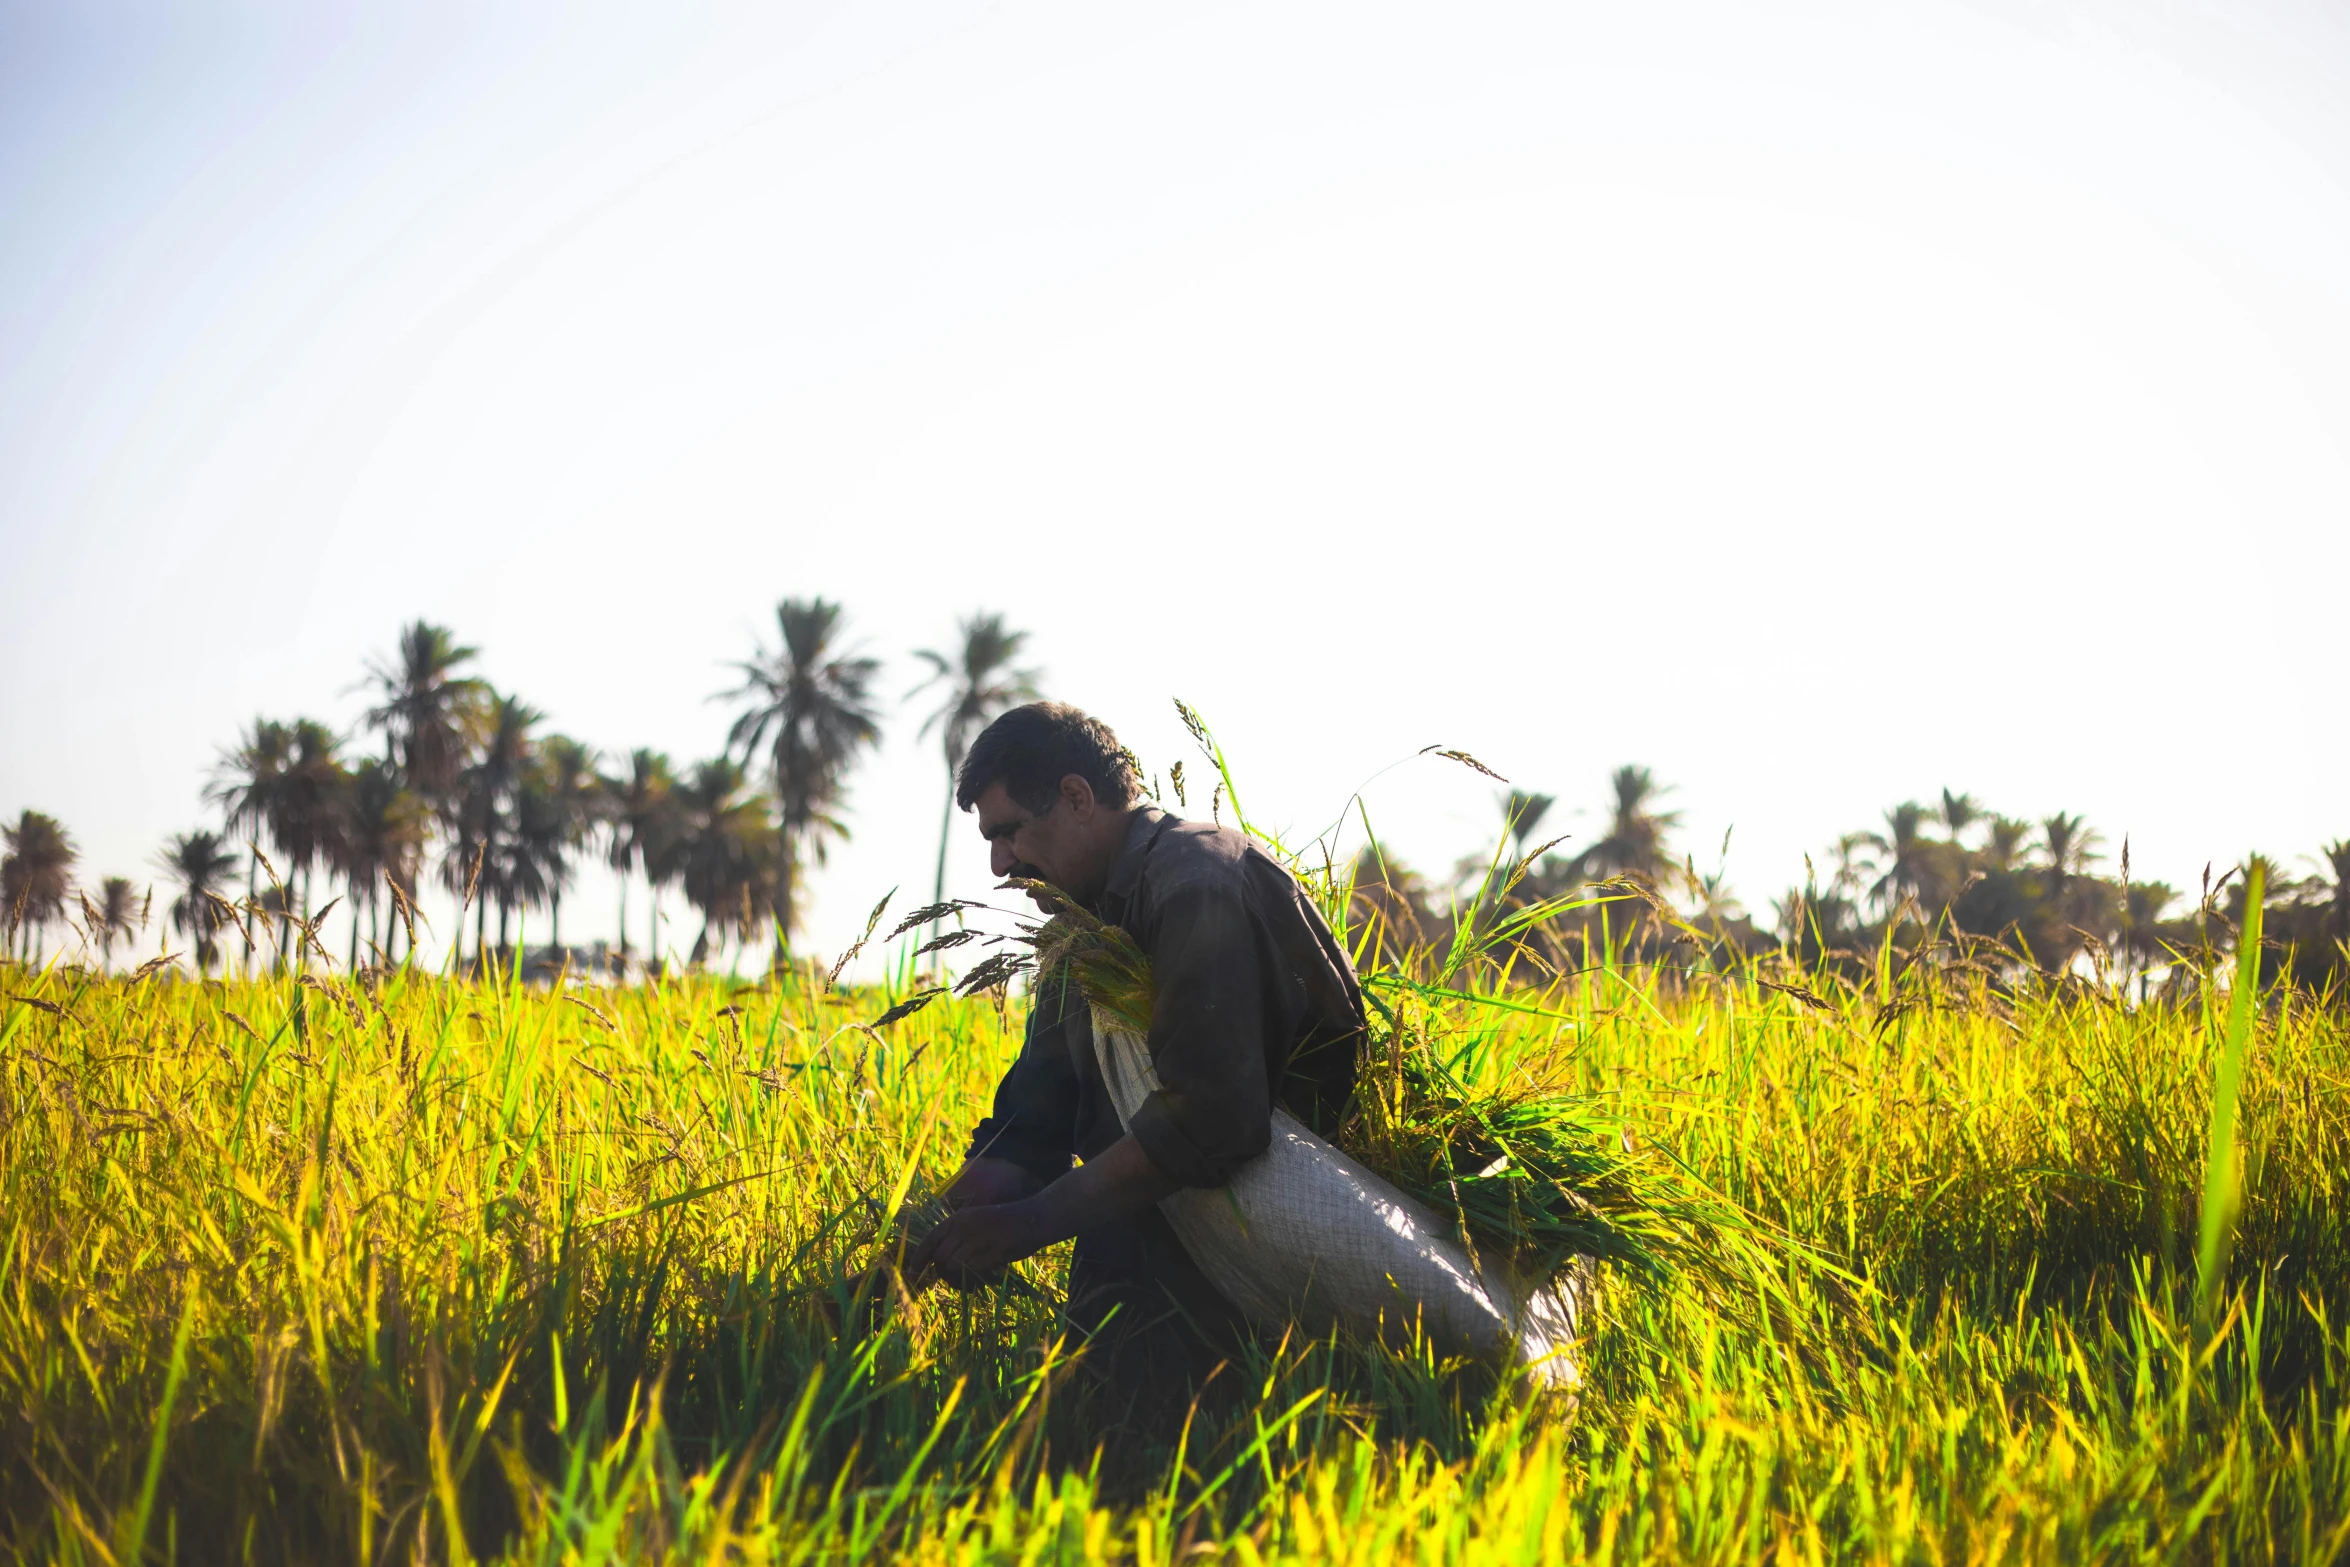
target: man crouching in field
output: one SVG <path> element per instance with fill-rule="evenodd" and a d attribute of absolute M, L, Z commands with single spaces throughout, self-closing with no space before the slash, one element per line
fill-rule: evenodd
<path fill-rule="evenodd" d="M 945 1194 L 953 1214 L 919 1246 L 909 1271 L 961 1285 L 1074 1236 L 1068 1314 L 1120 1381 L 1200 1378 L 1239 1338 L 1239 1316 L 1192 1261 L 1155 1204 L 1180 1187 L 1217 1187 L 1268 1147 L 1276 1102 L 1324 1137 L 1332 1136 L 1351 1096 L 1363 1019 L 1361 995 L 1345 954 L 1294 878 L 1239 830 L 1180 820 L 1141 801 L 1133 762 L 1106 725 L 1065 704 L 1037 703 L 1006 713 L 978 737 L 958 774 L 957 804 L 976 813 L 995 874 L 1045 881 L 1134 938 L 1152 963 L 1156 1001 L 1147 1046 L 1162 1086 L 1123 1129 L 1094 1054 L 1087 1006 L 1065 986 L 1037 985 L 1023 1046 L 971 1141 L 967 1167 Z"/>

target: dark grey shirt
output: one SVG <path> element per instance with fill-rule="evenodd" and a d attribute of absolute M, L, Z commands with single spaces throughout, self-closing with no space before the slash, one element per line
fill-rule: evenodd
<path fill-rule="evenodd" d="M 1333 1133 L 1351 1095 L 1364 1018 L 1360 992 L 1345 953 L 1291 874 L 1240 831 L 1190 822 L 1149 807 L 1138 810 L 1093 913 L 1131 934 L 1151 961 L 1156 997 L 1148 1044 L 1162 1088 L 1140 1107 L 1132 1131 L 1156 1167 L 1187 1186 L 1217 1187 L 1270 1143 L 1270 1109 L 1278 1103 L 1324 1136 Z M 970 1155 L 1006 1159 L 1049 1181 L 1113 1144 L 1123 1133 L 1092 1050 L 1089 1019 L 1082 999 L 1040 980 L 1022 1049 L 971 1141 Z"/>

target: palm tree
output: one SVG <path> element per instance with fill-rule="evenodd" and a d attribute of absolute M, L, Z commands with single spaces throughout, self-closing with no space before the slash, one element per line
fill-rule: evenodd
<path fill-rule="evenodd" d="M 1498 797 L 1503 829 L 1502 844 L 1514 848 L 1514 855 L 1504 862 L 1498 847 L 1494 853 L 1464 856 L 1454 867 L 1455 884 L 1473 890 L 1466 917 L 1479 922 L 1508 908 L 1522 907 L 1565 890 L 1555 862 L 1551 872 L 1545 873 L 1529 863 L 1529 853 L 1540 846 L 1534 842 L 1535 832 L 1556 804 L 1555 796 L 1511 790 Z"/>
<path fill-rule="evenodd" d="M 1610 786 L 1614 797 L 1608 833 L 1577 857 L 1575 875 L 1582 878 L 1621 874 L 1642 876 L 1654 882 L 1669 871 L 1673 862 L 1666 846 L 1667 835 L 1680 824 L 1680 812 L 1653 810 L 1653 803 L 1665 792 L 1647 767 L 1626 765 L 1611 775 Z"/>
<path fill-rule="evenodd" d="M 1983 862 L 1988 869 L 2002 871 L 2015 869 L 2023 856 L 2035 825 L 2024 819 L 1995 814 L 1990 816 L 1984 847 L 1980 852 Z"/>
<path fill-rule="evenodd" d="M 1853 907 L 1870 864 L 1868 851 L 1872 834 L 1863 831 L 1843 834 L 1829 847 L 1833 868 L 1826 894 Z M 1808 854 L 1805 858 L 1807 890 L 1816 879 Z"/>
<path fill-rule="evenodd" d="M 930 666 L 931 672 L 908 696 L 944 683 L 943 701 L 922 724 L 921 737 L 939 731 L 948 775 L 932 903 L 943 904 L 948 841 L 952 826 L 957 775 L 972 739 L 1003 711 L 1038 698 L 1037 671 L 1012 667 L 1029 634 L 1007 628 L 1003 615 L 981 611 L 959 622 L 960 646 L 952 656 L 930 649 L 917 650 L 916 657 Z M 937 937 L 940 922 L 933 921 L 932 938 Z"/>
<path fill-rule="evenodd" d="M 169 842 L 157 864 L 183 889 L 167 911 L 173 928 L 192 938 L 200 975 L 208 978 L 217 953 L 215 936 L 230 917 L 222 892 L 235 873 L 235 857 L 222 835 L 201 830 L 178 835 Z"/>
<path fill-rule="evenodd" d="M 312 893 L 314 869 L 320 862 L 332 865 L 340 853 L 349 810 L 350 775 L 340 759 L 338 736 L 315 720 L 299 719 L 291 727 L 292 753 L 281 783 L 270 831 L 285 853 L 289 875 L 300 879 L 300 910 L 306 917 L 316 906 Z"/>
<path fill-rule="evenodd" d="M 535 760 L 536 743 L 531 732 L 544 714 L 513 696 L 491 696 L 478 750 L 459 776 L 454 797 L 454 838 L 443 863 L 443 882 L 461 898 L 477 899 L 476 963 L 483 962 L 487 953 L 487 915 L 493 901 L 499 909 L 499 949 L 507 946 L 512 909 L 532 888 L 537 867 L 517 853 L 515 801 Z"/>
<path fill-rule="evenodd" d="M 823 863 L 826 837 L 848 835 L 839 813 L 847 773 L 860 752 L 876 744 L 880 731 L 869 690 L 881 667 L 877 659 L 840 650 L 841 606 L 818 598 L 781 600 L 776 609 L 781 644 L 770 652 L 763 644 L 752 659 L 738 664 L 745 683 L 725 695 L 747 699 L 747 706 L 729 729 L 728 755 L 739 749 L 746 765 L 767 747 L 782 835 L 780 868 L 774 884 L 773 911 L 778 959 L 787 951 L 794 915 L 794 881 L 803 854 Z"/>
<path fill-rule="evenodd" d="M 365 714 L 365 723 L 385 733 L 386 760 L 397 769 L 406 787 L 446 817 L 457 809 L 460 780 L 480 731 L 490 693 L 484 681 L 457 672 L 477 656 L 477 649 L 458 645 L 448 629 L 418 619 L 401 630 L 391 659 L 371 661 L 366 668 L 380 700 Z"/>
<path fill-rule="evenodd" d="M 2060 895 L 2071 877 L 2085 872 L 2096 859 L 2101 858 L 2096 848 L 2102 841 L 2101 834 L 2087 827 L 2083 817 L 2060 812 L 2042 820 L 2042 848 L 2047 860 L 2050 895 Z"/>
<path fill-rule="evenodd" d="M 510 855 L 513 878 L 523 893 L 518 900 L 526 908 L 543 901 L 550 907 L 549 944 L 560 947 L 560 898 L 572 879 L 572 859 L 604 819 L 602 798 L 594 768 L 595 752 L 577 740 L 558 735 L 542 741 L 515 794 Z"/>
<path fill-rule="evenodd" d="M 1523 862 L 1539 826 L 1557 802 L 1553 795 L 1510 790 L 1501 800 L 1505 833 L 1515 842 L 1518 859 Z"/>
<path fill-rule="evenodd" d="M 111 966 L 111 945 L 117 939 L 130 940 L 137 927 L 144 926 L 145 916 L 135 883 L 124 877 L 107 877 L 101 881 L 98 900 L 83 899 L 84 918 L 90 933 L 99 943 L 102 968 Z"/>
<path fill-rule="evenodd" d="M 1925 808 L 1916 801 L 1905 801 L 1885 812 L 1886 832 L 1864 834 L 1863 841 L 1877 856 L 1881 874 L 1868 893 L 1880 911 L 1891 909 L 1903 895 L 1916 896 L 1924 892 L 1930 873 L 1927 863 L 1930 841 L 1922 832 L 1929 816 Z"/>
<path fill-rule="evenodd" d="M 79 856 L 69 836 L 56 819 L 28 808 L 15 824 L 0 828 L 0 839 L 5 841 L 5 855 L 0 857 L 0 928 L 17 934 L 23 961 L 32 962 L 38 928 L 62 916 L 66 898 L 72 886 L 71 869 Z"/>
<path fill-rule="evenodd" d="M 1817 962 L 1826 954 L 1845 949 L 1860 929 L 1859 912 L 1848 895 L 1833 884 L 1824 892 L 1808 879 L 1804 888 L 1787 892 L 1775 907 L 1776 927 L 1783 940 L 1797 952 L 1806 966 Z"/>
<path fill-rule="evenodd" d="M 2263 853 L 2252 852 L 2236 867 L 2227 889 L 2226 912 L 2231 923 L 2241 927 L 2247 914 L 2249 885 L 2256 873 L 2262 885 L 2264 911 L 2291 898 L 2301 888 L 2280 861 Z"/>
<path fill-rule="evenodd" d="M 652 943 L 647 952 L 648 974 L 664 970 L 667 960 L 660 945 L 664 917 L 660 898 L 665 887 L 682 884 L 691 846 L 685 815 L 686 807 L 682 792 L 672 795 L 664 806 L 665 820 L 648 844 L 642 868 L 647 882 L 650 905 L 650 931 Z"/>
<path fill-rule="evenodd" d="M 1956 793 L 1944 788 L 1937 817 L 1949 834 L 1951 841 L 1958 842 L 1968 827 L 1984 817 L 1983 809 L 1971 794 Z"/>
<path fill-rule="evenodd" d="M 2350 941 L 2350 839 L 2341 839 L 2323 846 L 2320 852 L 2330 875 L 2311 884 L 2318 889 L 2325 890 L 2330 879 L 2330 890 L 2327 902 L 2327 935 L 2338 945 Z"/>
<path fill-rule="evenodd" d="M 275 900 L 280 926 L 280 957 L 284 959 L 291 941 L 291 922 L 312 908 L 311 877 L 316 864 L 335 860 L 348 806 L 349 777 L 338 755 L 339 740 L 326 725 L 306 718 L 287 723 L 257 719 L 237 749 L 221 758 L 209 796 L 224 805 L 230 828 L 246 830 L 257 860 L 260 838 L 265 832 L 283 859 L 290 897 Z M 248 897 L 255 893 L 254 863 L 248 860 Z"/>
<path fill-rule="evenodd" d="M 658 960 L 658 884 L 653 868 L 669 859 L 671 841 L 676 837 L 673 795 L 676 785 L 667 756 L 642 747 L 630 754 L 626 774 L 606 774 L 601 781 L 606 819 L 609 825 L 608 858 L 619 885 L 620 958 L 625 969 L 628 947 L 626 912 L 629 874 L 632 868 L 645 872 L 653 899 L 647 961 Z"/>
<path fill-rule="evenodd" d="M 2122 897 L 2116 944 L 2125 959 L 2142 973 L 2162 958 L 2165 951 L 2163 921 L 2167 908 L 2180 896 L 2174 888 L 2159 882 L 2132 882 Z"/>
<path fill-rule="evenodd" d="M 221 755 L 205 797 L 222 806 L 228 831 L 243 833 L 247 841 L 246 898 L 249 903 L 257 896 L 261 837 L 280 810 L 286 774 L 294 759 L 294 734 L 287 724 L 257 717 L 235 749 Z M 249 924 L 244 927 L 244 961 L 250 969 L 254 942 Z"/>
<path fill-rule="evenodd" d="M 419 866 L 429 837 L 430 813 L 426 802 L 405 787 L 392 763 L 370 757 L 352 770 L 349 804 L 335 862 L 353 903 L 352 968 L 357 968 L 358 909 L 368 910 L 369 942 L 383 961 L 388 961 L 386 937 L 396 937 L 397 919 L 388 933 L 381 927 L 381 902 L 387 881 L 398 889 L 398 896 L 413 903 Z"/>
<path fill-rule="evenodd" d="M 759 797 L 749 789 L 747 771 L 728 756 L 702 763 L 678 792 L 679 857 L 678 872 L 687 899 L 703 915 L 703 927 L 693 947 L 690 962 L 701 966 L 712 951 L 714 935 L 721 944 L 729 933 L 747 944 L 772 907 L 787 861 L 783 838 Z"/>
<path fill-rule="evenodd" d="M 2338 840 L 2323 846 L 2317 855 L 2318 873 L 2300 882 L 2290 902 L 2271 911 L 2273 939 L 2286 950 L 2281 960 L 2296 981 L 2320 992 L 2338 982 L 2350 960 L 2350 840 Z"/>
<path fill-rule="evenodd" d="M 1726 882 L 1726 865 L 1720 866 L 1710 876 L 1697 872 L 1692 857 L 1684 861 L 1684 880 L 1692 905 L 1692 921 L 1721 937 L 1730 927 L 1747 918 L 1746 906 Z"/>

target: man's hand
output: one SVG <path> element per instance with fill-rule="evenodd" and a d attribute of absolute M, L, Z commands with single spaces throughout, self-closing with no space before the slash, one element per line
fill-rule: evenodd
<path fill-rule="evenodd" d="M 1030 1197 L 960 1208 L 927 1237 L 916 1250 L 907 1267 L 908 1281 L 918 1288 L 937 1277 L 961 1289 L 985 1275 L 1099 1224 L 1130 1217 L 1177 1189 L 1178 1184 L 1161 1173 L 1131 1136 L 1126 1136 L 1075 1171 L 1063 1176 Z M 969 1168 L 949 1191 L 949 1200 L 973 1178 Z M 976 1185 L 994 1182 L 991 1174 Z M 997 1166 L 1002 1161 L 973 1161 Z"/>
<path fill-rule="evenodd" d="M 1007 1160 L 979 1156 L 970 1159 L 941 1195 L 950 1210 L 1014 1202 L 1037 1194 L 1045 1183 L 1024 1167 Z"/>
<path fill-rule="evenodd" d="M 908 1279 L 918 1289 L 935 1277 L 959 1289 L 967 1289 L 1011 1263 L 1045 1248 L 1059 1238 L 1045 1234 L 1034 1201 L 1021 1201 L 968 1207 L 956 1211 L 928 1235 L 916 1249 L 907 1267 Z"/>

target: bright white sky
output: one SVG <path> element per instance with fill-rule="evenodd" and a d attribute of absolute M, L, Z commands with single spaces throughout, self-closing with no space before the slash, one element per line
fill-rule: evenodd
<path fill-rule="evenodd" d="M 135 6 L 0 5 L 0 806 L 50 810 L 78 836 L 87 874 L 141 873 L 164 835 L 205 821 L 199 795 L 214 754 L 255 714 L 355 719 L 360 662 L 422 614 L 483 648 L 482 672 L 596 745 L 714 753 L 729 713 L 711 701 L 789 593 L 836 596 L 889 667 L 890 742 L 856 782 L 855 836 L 816 877 L 809 945 L 837 951 L 882 890 L 926 897 L 944 775 L 898 700 L 960 613 L 988 606 L 1032 629 L 1051 692 L 1103 713 L 1154 767 L 1186 753 L 1168 698 L 1198 704 L 1237 758 L 1255 815 L 1310 830 L 1386 763 L 1441 741 L 1568 801 L 1558 826 L 1589 835 L 1614 764 L 1643 761 L 1672 783 L 1703 866 L 1733 823 L 1729 880 L 1759 912 L 1830 839 L 1948 783 L 2014 814 L 2082 810 L 2147 873 L 2185 885 L 2254 846 L 2293 860 L 2350 829 L 2338 597 L 2350 558 L 2350 11 L 2314 3 L 1242 5 Z M 1430 760 L 1381 777 L 1369 809 L 1404 857 L 1435 869 L 1492 838 L 1494 785 Z M 610 880 L 591 872 L 571 901 L 567 937 L 610 933 Z M 984 854 L 960 818 L 953 885 L 984 888 Z"/>

